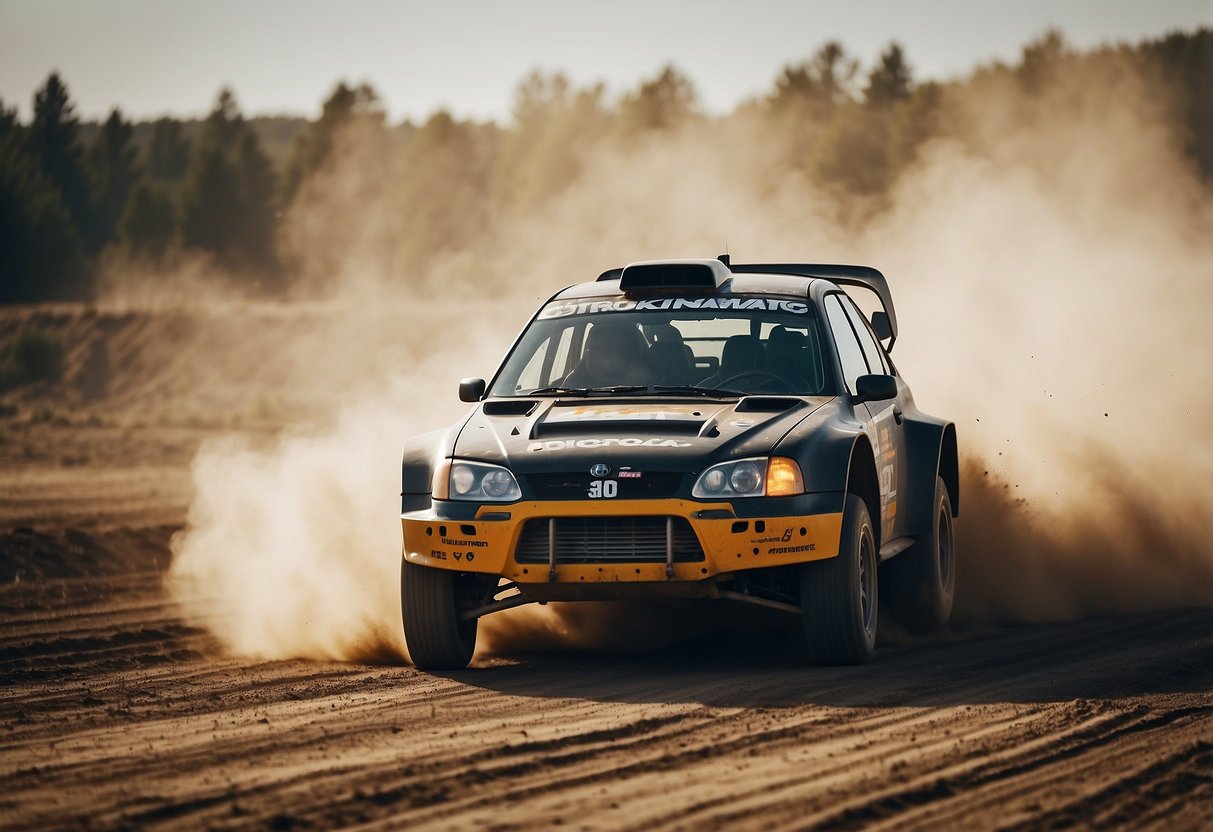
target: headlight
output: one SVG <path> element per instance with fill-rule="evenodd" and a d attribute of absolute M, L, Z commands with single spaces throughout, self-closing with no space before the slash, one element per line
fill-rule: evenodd
<path fill-rule="evenodd" d="M 803 493 L 804 489 L 802 472 L 794 460 L 784 457 L 746 459 L 723 463 L 710 467 L 700 476 L 692 490 L 693 496 L 701 498 L 721 498 L 763 496 L 785 496 Z"/>
<path fill-rule="evenodd" d="M 521 497 L 521 492 L 515 476 L 506 468 L 482 463 L 454 460 L 449 463 L 449 474 L 445 482 L 447 486 L 446 494 L 441 493 L 443 482 L 439 482 L 435 496 L 439 499 L 447 498 L 457 500 L 496 501 L 504 502 L 516 500 Z"/>

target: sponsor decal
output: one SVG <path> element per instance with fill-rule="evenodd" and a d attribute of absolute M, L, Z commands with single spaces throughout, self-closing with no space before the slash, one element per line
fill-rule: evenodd
<path fill-rule="evenodd" d="M 616 476 L 620 478 L 634 478 L 638 479 L 643 477 L 643 472 L 639 471 L 625 470 L 621 470 Z"/>
<path fill-rule="evenodd" d="M 799 314 L 807 312 L 807 302 L 774 298 L 732 297 L 667 298 L 633 301 L 625 299 L 551 303 L 540 312 L 538 319 L 550 319 L 579 314 L 598 314 L 633 311 L 675 311 L 685 309 L 706 310 L 711 309 L 738 310 L 781 311 Z"/>
<path fill-rule="evenodd" d="M 756 539 L 749 541 L 753 544 L 762 544 L 782 542 L 787 542 L 792 539 L 793 530 L 789 527 L 780 537 L 768 537 Z"/>
<path fill-rule="evenodd" d="M 811 551 L 815 551 L 815 543 L 810 543 L 805 545 L 785 547 L 776 547 L 768 550 L 768 554 L 774 555 L 777 554 L 787 554 Z"/>
<path fill-rule="evenodd" d="M 438 550 L 431 550 L 430 555 L 431 558 L 437 560 L 447 560 L 447 555 L 445 552 Z"/>
<path fill-rule="evenodd" d="M 487 541 L 479 540 L 465 540 L 442 537 L 441 542 L 445 545 L 464 548 L 473 547 L 478 547 L 483 548 L 489 545 Z"/>
<path fill-rule="evenodd" d="M 606 477 L 611 471 L 610 466 L 603 463 L 597 463 L 590 467 L 591 476 L 598 478 Z"/>
<path fill-rule="evenodd" d="M 470 551 L 466 553 L 466 559 L 468 563 L 472 562 L 475 558 L 475 552 Z"/>
<path fill-rule="evenodd" d="M 683 448 L 692 447 L 692 443 L 673 439 L 651 438 L 601 438 L 603 439 L 549 440 L 529 444 L 527 450 L 532 452 L 539 451 L 557 451 L 576 448 L 598 448 L 615 446 L 630 447 L 650 447 Z"/>

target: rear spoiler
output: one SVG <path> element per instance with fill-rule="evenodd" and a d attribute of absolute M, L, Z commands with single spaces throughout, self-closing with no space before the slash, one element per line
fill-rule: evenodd
<path fill-rule="evenodd" d="M 735 264 L 729 263 L 728 268 L 735 273 L 783 274 L 826 279 L 843 286 L 853 286 L 867 289 L 877 295 L 883 308 L 886 321 L 878 322 L 881 313 L 874 313 L 872 323 L 876 334 L 881 340 L 890 339 L 886 349 L 890 352 L 897 337 L 897 319 L 888 282 L 884 275 L 875 268 L 864 266 L 829 264 Z"/>

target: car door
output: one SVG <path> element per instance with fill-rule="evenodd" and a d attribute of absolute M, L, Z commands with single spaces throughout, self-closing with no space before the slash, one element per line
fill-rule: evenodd
<path fill-rule="evenodd" d="M 898 536 L 903 525 L 899 510 L 899 495 L 903 493 L 905 476 L 904 455 L 904 428 L 899 394 L 896 399 L 862 404 L 855 407 L 857 417 L 863 421 L 874 450 L 881 497 L 881 540 L 886 542 Z M 848 389 L 852 395 L 855 390 L 855 379 L 864 374 L 893 374 L 864 318 L 849 297 L 840 292 L 828 295 L 825 300 L 825 308 L 835 340 Z"/>
<path fill-rule="evenodd" d="M 882 540 L 887 542 L 900 535 L 905 519 L 898 510 L 898 497 L 907 485 L 907 467 L 905 463 L 905 434 L 903 412 L 904 385 L 899 382 L 897 398 L 890 400 L 866 403 L 873 420 L 875 435 L 878 439 L 877 464 L 882 496 Z M 858 337 L 871 373 L 895 375 L 888 359 L 875 336 L 867 319 L 850 298 L 846 297 L 841 302 Z"/>

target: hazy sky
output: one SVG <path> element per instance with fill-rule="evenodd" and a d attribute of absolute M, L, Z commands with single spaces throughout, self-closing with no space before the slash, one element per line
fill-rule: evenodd
<path fill-rule="evenodd" d="M 190 115 L 207 112 L 220 85 L 232 84 L 245 113 L 286 112 L 313 116 L 337 79 L 368 80 L 382 93 L 392 119 L 423 118 L 442 106 L 463 117 L 508 118 L 514 85 L 529 69 L 563 70 L 576 82 L 604 81 L 617 94 L 671 61 L 693 79 L 708 110 L 723 113 L 745 98 L 767 91 L 782 65 L 803 59 L 827 39 L 837 38 L 868 65 L 893 38 L 904 44 L 917 78 L 942 79 L 962 74 L 980 62 L 1015 60 L 1022 45 L 1055 25 L 1079 48 L 1213 24 L 1213 0 L 962 0 L 790 2 L 755 0 L 748 2 L 624 0 L 609 2 L 398 2 L 286 0 L 0 0 L 0 98 L 28 116 L 32 92 L 55 67 L 64 75 L 82 116 L 95 119 L 116 105 L 137 119 L 167 113 Z"/>

